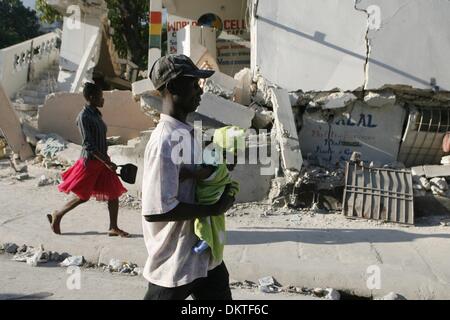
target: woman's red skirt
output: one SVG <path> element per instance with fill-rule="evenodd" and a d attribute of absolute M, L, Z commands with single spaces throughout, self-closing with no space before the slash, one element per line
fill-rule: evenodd
<path fill-rule="evenodd" d="M 75 194 L 82 200 L 88 200 L 92 197 L 94 197 L 99 201 L 106 201 L 118 199 L 121 195 L 127 191 L 122 184 L 117 175 L 98 160 L 86 160 L 86 166 L 85 163 L 85 159 L 81 158 L 77 162 L 61 175 L 63 182 L 58 187 L 59 191 L 67 193 L 73 192 Z"/>

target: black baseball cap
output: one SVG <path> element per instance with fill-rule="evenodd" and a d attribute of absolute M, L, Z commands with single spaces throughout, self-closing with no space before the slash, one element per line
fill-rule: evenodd
<path fill-rule="evenodd" d="M 185 55 L 181 54 L 170 54 L 172 55 L 167 55 L 160 58 L 154 63 L 150 72 L 150 79 L 153 83 L 156 90 L 158 90 L 167 84 L 168 82 L 181 76 L 200 78 L 209 78 L 214 74 L 215 70 L 207 70 L 199 69 L 193 62 L 190 58 Z"/>

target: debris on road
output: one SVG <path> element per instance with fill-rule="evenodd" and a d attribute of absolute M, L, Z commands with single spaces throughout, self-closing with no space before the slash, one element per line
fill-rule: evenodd
<path fill-rule="evenodd" d="M 141 275 L 142 271 L 138 266 L 137 264 L 133 263 L 124 262 L 117 259 L 111 259 L 108 265 L 103 266 L 103 271 L 116 272 L 122 274 L 128 274 L 134 276 Z"/>
<path fill-rule="evenodd" d="M 405 297 L 399 294 L 392 292 L 380 298 L 376 298 L 375 300 L 408 300 Z"/>
<path fill-rule="evenodd" d="M 39 179 L 37 185 L 39 187 L 48 186 L 46 185 L 51 185 L 55 184 L 55 181 L 53 179 L 49 178 L 48 178 L 44 175 L 42 175 Z"/>
<path fill-rule="evenodd" d="M 7 243 L 3 244 L 3 250 L 7 253 L 12 254 L 16 254 L 19 247 L 14 243 Z"/>
<path fill-rule="evenodd" d="M 71 256 L 67 258 L 61 263 L 60 264 L 61 267 L 77 266 L 81 266 L 84 264 L 85 260 L 83 256 Z"/>
<path fill-rule="evenodd" d="M 28 179 L 31 177 L 27 174 L 29 173 L 22 173 L 14 177 L 19 181 L 23 181 Z"/>
<path fill-rule="evenodd" d="M 327 296 L 326 294 L 325 299 L 330 300 L 340 300 L 341 298 L 341 296 L 338 290 L 330 288 L 327 288 L 326 290 L 327 292 Z"/>

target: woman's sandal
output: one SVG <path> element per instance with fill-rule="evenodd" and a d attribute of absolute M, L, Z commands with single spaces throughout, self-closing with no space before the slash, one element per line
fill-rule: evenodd
<path fill-rule="evenodd" d="M 108 236 L 113 237 L 119 236 L 125 238 L 131 237 L 130 236 L 130 234 L 120 229 L 115 229 L 117 230 L 109 230 L 108 232 Z"/>
<path fill-rule="evenodd" d="M 51 213 L 53 214 L 47 214 L 46 216 L 50 224 L 52 231 L 56 234 L 60 235 L 61 233 L 59 224 L 58 223 L 58 228 L 55 228 L 55 224 L 54 226 L 53 220 L 55 212 Z"/>

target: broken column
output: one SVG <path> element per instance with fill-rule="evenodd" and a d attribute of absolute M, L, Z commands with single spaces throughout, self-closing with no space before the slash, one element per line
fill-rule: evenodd
<path fill-rule="evenodd" d="M 297 130 L 288 93 L 286 90 L 280 89 L 271 89 L 272 102 L 274 111 L 276 136 L 280 146 L 283 166 L 283 169 L 290 171 L 299 172 L 302 166 L 303 160 L 298 137 Z"/>
<path fill-rule="evenodd" d="M 21 126 L 19 119 L 14 111 L 10 101 L 6 93 L 0 84 L 0 127 L 7 141 L 14 153 L 18 154 L 21 160 L 25 160 L 35 155 L 34 154 L 30 146 L 26 141 L 25 137 L 22 131 Z"/>

